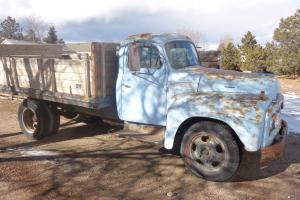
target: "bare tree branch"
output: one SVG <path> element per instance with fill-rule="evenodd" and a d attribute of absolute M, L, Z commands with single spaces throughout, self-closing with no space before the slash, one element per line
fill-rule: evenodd
<path fill-rule="evenodd" d="M 205 38 L 201 32 L 188 28 L 182 28 L 176 31 L 179 33 L 187 36 L 194 42 L 194 44 L 198 47 L 202 47 L 200 48 L 205 50 L 207 45 Z"/>
<path fill-rule="evenodd" d="M 45 35 L 47 28 L 47 27 L 46 23 L 39 18 L 35 16 L 30 16 L 23 19 L 23 20 L 25 36 L 25 40 L 29 41 L 38 42 L 42 42 L 42 39 Z"/>

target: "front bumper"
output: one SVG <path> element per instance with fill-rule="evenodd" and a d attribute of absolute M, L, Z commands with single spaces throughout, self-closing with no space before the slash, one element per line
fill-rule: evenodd
<path fill-rule="evenodd" d="M 286 137 L 288 132 L 287 122 L 283 120 L 282 121 L 282 126 L 278 134 L 279 137 L 275 139 L 274 143 L 271 145 L 265 148 L 261 149 L 260 153 L 261 155 L 260 159 L 260 163 L 263 164 L 277 159 L 282 156 L 282 155 L 284 151 L 286 141 Z"/>

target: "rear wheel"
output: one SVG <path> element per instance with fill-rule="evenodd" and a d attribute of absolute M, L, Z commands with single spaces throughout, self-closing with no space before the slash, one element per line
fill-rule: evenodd
<path fill-rule="evenodd" d="M 32 139 L 39 140 L 48 135 L 49 131 L 49 118 L 47 114 L 47 112 L 44 106 L 41 102 L 33 100 L 24 100 L 21 104 L 18 111 L 18 117 L 19 125 L 23 133 L 28 137 Z"/>
<path fill-rule="evenodd" d="M 50 104 L 45 104 L 44 106 L 48 115 L 49 121 L 49 135 L 51 135 L 56 134 L 59 128 L 60 124 L 60 115 L 58 111 L 57 106 Z"/>
<path fill-rule="evenodd" d="M 240 161 L 240 153 L 239 148 L 237 142 L 233 136 L 230 129 L 226 126 L 222 124 L 217 123 L 208 121 L 199 122 L 191 126 L 187 131 L 183 137 L 181 145 L 181 154 L 184 161 L 188 169 L 197 176 L 202 177 L 208 180 L 217 181 L 224 181 L 230 179 L 234 175 L 238 168 Z"/>

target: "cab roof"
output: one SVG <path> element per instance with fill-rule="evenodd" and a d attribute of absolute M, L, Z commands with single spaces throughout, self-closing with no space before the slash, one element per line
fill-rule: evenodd
<path fill-rule="evenodd" d="M 124 45 L 133 42 L 147 41 L 151 41 L 155 43 L 165 44 L 166 43 L 172 41 L 180 40 L 191 41 L 191 39 L 187 36 L 176 33 L 168 33 L 160 34 L 142 33 L 144 34 L 140 34 L 128 36 L 128 38 L 123 42 L 121 43 Z"/>

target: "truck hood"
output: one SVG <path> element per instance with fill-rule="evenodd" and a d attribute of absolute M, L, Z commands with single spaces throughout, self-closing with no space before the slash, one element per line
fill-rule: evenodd
<path fill-rule="evenodd" d="M 169 88 L 174 95 L 191 92 L 209 93 L 213 92 L 222 93 L 236 93 L 255 94 L 259 95 L 263 91 L 264 91 L 269 100 L 276 99 L 277 95 L 280 91 L 280 86 L 278 81 L 274 75 L 265 73 L 249 73 L 226 70 L 207 68 L 199 66 L 194 66 L 181 69 L 171 73 L 169 80 Z"/>

